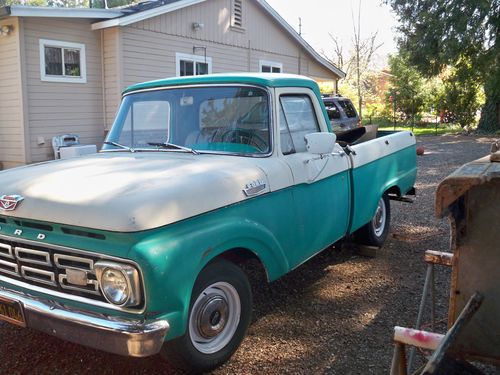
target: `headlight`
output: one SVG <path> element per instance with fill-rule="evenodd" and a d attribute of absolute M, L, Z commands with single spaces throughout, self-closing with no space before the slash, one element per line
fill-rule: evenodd
<path fill-rule="evenodd" d="M 115 305 L 125 307 L 135 306 L 139 305 L 141 301 L 139 273 L 133 266 L 112 262 L 104 261 L 100 261 L 95 264 L 96 275 L 102 292 L 107 301 Z"/>

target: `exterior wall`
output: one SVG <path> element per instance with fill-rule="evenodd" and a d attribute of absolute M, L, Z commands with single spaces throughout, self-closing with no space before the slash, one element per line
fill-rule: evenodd
<path fill-rule="evenodd" d="M 170 13 L 155 17 L 121 28 L 122 39 L 123 79 L 122 89 L 131 84 L 153 79 L 175 76 L 175 54 L 179 53 L 203 55 L 203 49 L 193 47 L 202 47 L 206 49 L 206 55 L 212 58 L 212 73 L 242 71 L 259 71 L 259 59 L 282 63 L 284 73 L 309 74 L 310 69 L 318 78 L 336 80 L 335 75 L 308 56 L 307 52 L 292 39 L 283 28 L 276 23 L 258 4 L 248 0 L 243 2 L 243 29 L 231 28 L 230 19 L 231 0 L 211 0 Z M 204 25 L 202 29 L 195 31 L 192 26 L 194 22 Z"/>
<path fill-rule="evenodd" d="M 27 108 L 29 131 L 29 145 L 31 156 L 31 162 L 43 161 L 54 158 L 51 142 L 52 137 L 59 134 L 73 133 L 80 135 L 80 143 L 85 144 L 100 144 L 104 137 L 101 56 L 101 32 L 92 32 L 90 26 L 90 21 L 74 19 L 69 20 L 45 18 L 24 18 L 24 45 L 26 78 Z M 86 54 L 87 83 L 44 82 L 40 79 L 40 60 L 39 39 L 47 39 L 85 44 Z M 43 140 L 44 144 L 38 144 Z"/>
<path fill-rule="evenodd" d="M 105 128 L 110 129 L 114 119 L 120 100 L 122 84 L 121 66 L 120 62 L 119 53 L 121 41 L 120 29 L 116 27 L 102 30 L 103 56 L 103 63 L 104 75 L 103 84 L 104 86 L 103 91 L 105 99 L 104 105 L 105 105 L 104 113 L 105 117 Z"/>
<path fill-rule="evenodd" d="M 21 32 L 19 19 L 12 17 L 0 21 L 0 27 L 7 25 L 13 25 L 13 30 L 8 36 L 0 37 L 0 169 L 12 167 L 22 164 L 26 162 L 24 135 L 23 99 L 21 66 L 21 45 L 20 38 Z"/>

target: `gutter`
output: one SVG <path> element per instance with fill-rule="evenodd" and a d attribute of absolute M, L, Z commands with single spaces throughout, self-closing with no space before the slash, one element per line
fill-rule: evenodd
<path fill-rule="evenodd" d="M 12 16 L 25 17 L 43 17 L 66 18 L 77 18 L 100 19 L 109 19 L 119 17 L 125 13 L 120 9 L 107 9 L 85 8 L 65 8 L 45 7 L 14 5 L 13 5 L 6 7 L 0 8 L 0 17 Z"/>

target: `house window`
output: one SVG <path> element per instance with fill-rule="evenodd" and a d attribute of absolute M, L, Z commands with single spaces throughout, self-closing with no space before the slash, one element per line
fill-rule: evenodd
<path fill-rule="evenodd" d="M 232 0 L 231 5 L 231 26 L 237 28 L 243 28 L 243 13 L 242 0 Z"/>
<path fill-rule="evenodd" d="M 212 58 L 198 55 L 193 55 L 177 53 L 176 56 L 176 76 L 182 76 L 203 75 L 212 73 Z"/>
<path fill-rule="evenodd" d="M 57 82 L 86 83 L 85 45 L 83 44 L 59 41 L 40 39 L 40 72 L 42 81 Z"/>
<path fill-rule="evenodd" d="M 259 68 L 260 72 L 265 73 L 283 73 L 283 64 L 281 63 L 263 60 L 259 60 Z"/>

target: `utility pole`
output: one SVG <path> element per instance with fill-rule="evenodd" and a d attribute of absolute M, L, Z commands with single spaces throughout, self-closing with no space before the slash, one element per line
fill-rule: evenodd
<path fill-rule="evenodd" d="M 361 122 L 363 118 L 362 113 L 362 106 L 361 83 L 360 60 L 360 51 L 361 45 L 360 47 L 361 27 L 360 19 L 361 9 L 361 0 L 359 1 L 358 16 L 358 29 L 357 38 L 356 45 L 357 43 L 356 50 L 356 54 L 357 76 L 357 87 L 359 103 L 359 115 Z"/>
<path fill-rule="evenodd" d="M 297 18 L 299 19 L 299 36 L 301 36 L 302 32 L 302 26 L 301 17 Z"/>

